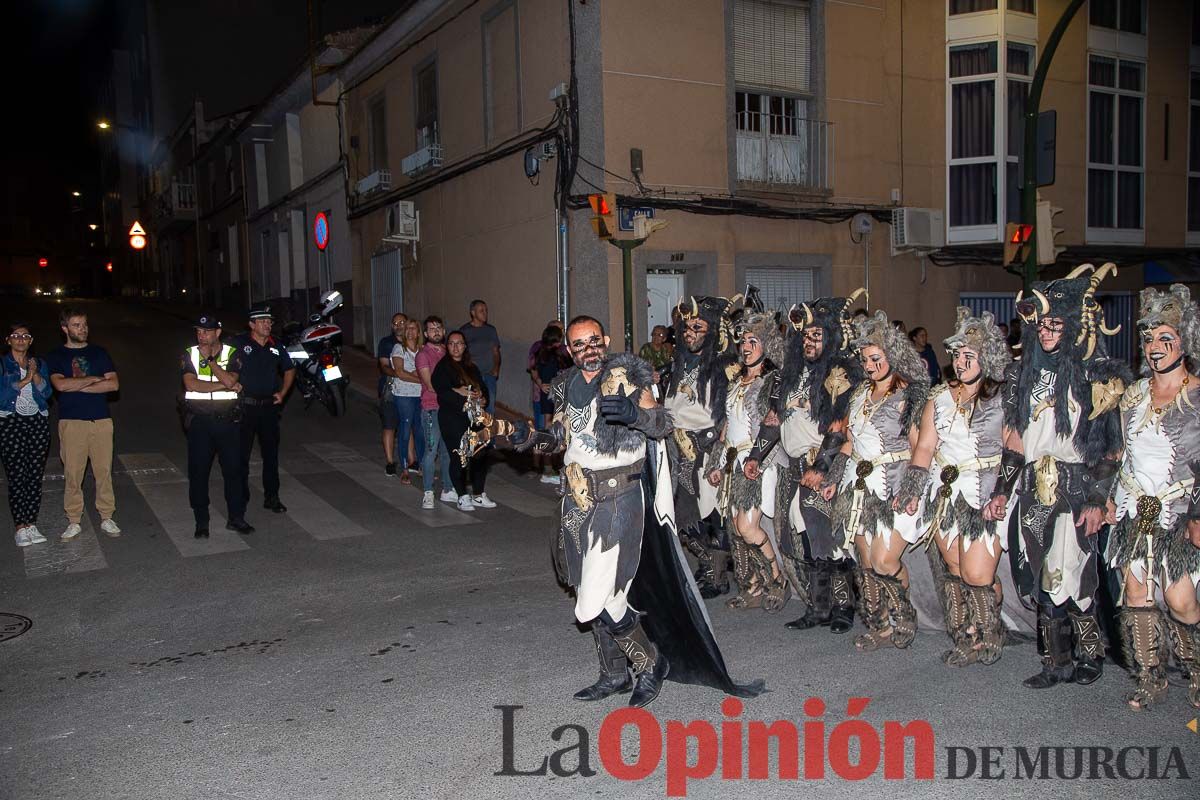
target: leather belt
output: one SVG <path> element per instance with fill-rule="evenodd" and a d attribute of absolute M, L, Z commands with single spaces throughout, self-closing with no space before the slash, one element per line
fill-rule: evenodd
<path fill-rule="evenodd" d="M 937 501 L 933 517 L 929 526 L 929 532 L 940 531 L 940 525 L 953 493 L 952 486 L 963 472 L 976 472 L 995 467 L 1001 463 L 1001 454 L 984 457 L 978 457 L 956 464 L 947 461 L 940 452 L 935 455 L 935 459 L 941 468 L 939 476 L 942 485 L 938 488 Z"/>
<path fill-rule="evenodd" d="M 907 449 L 883 454 L 872 459 L 863 459 L 851 452 L 851 458 L 858 462 L 855 469 L 856 477 L 853 487 L 851 507 L 845 528 L 848 537 L 856 536 L 865 501 L 866 485 L 866 478 L 873 472 L 876 467 L 911 459 L 911 450 Z"/>
<path fill-rule="evenodd" d="M 273 397 L 260 398 L 250 397 L 240 397 L 240 403 L 247 406 L 258 407 L 273 405 L 275 404 Z"/>

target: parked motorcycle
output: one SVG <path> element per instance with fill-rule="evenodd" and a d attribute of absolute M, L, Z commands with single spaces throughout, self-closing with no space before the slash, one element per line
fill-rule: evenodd
<path fill-rule="evenodd" d="M 286 324 L 283 330 L 286 349 L 296 369 L 296 386 L 302 397 L 306 409 L 316 400 L 320 401 L 333 417 L 344 415 L 348 380 L 341 371 L 340 349 L 342 341 L 342 329 L 331 321 L 332 315 L 345 304 L 341 293 L 335 290 L 327 293 L 320 298 L 320 310 L 309 317 L 309 326 L 302 329 L 300 323 L 294 322 Z"/>

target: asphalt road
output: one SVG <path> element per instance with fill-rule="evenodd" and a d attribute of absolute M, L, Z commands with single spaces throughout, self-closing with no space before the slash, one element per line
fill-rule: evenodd
<path fill-rule="evenodd" d="M 188 324 L 157 309 L 121 302 L 87 304 L 94 341 L 111 349 L 123 387 L 115 404 L 117 518 L 125 533 L 115 540 L 102 535 L 93 509 L 83 537 L 61 544 L 61 467 L 51 460 L 40 526 L 51 542 L 18 550 L 6 510 L 0 530 L 0 612 L 31 618 L 32 629 L 0 643 L 0 798 L 387 798 L 664 797 L 668 792 L 666 750 L 655 768 L 653 745 L 671 721 L 705 721 L 724 736 L 726 755 L 739 752 L 736 726 L 724 730 L 721 693 L 669 682 L 651 710 L 658 721 L 639 750 L 631 727 L 624 732 L 624 758 L 647 765 L 647 778 L 630 782 L 613 776 L 621 767 L 601 758 L 602 722 L 623 700 L 582 705 L 569 696 L 596 676 L 591 640 L 572 623 L 570 599 L 555 585 L 546 555 L 546 539 L 556 520 L 552 491 L 505 462 L 495 465 L 488 491 L 501 507 L 467 516 L 448 507 L 422 512 L 419 492 L 383 475 L 374 409 L 357 399 L 342 420 L 292 401 L 285 412 L 282 457 L 287 515 L 264 512 L 257 489 L 248 516 L 258 531 L 245 539 L 215 527 L 209 542 L 193 541 L 186 497 L 185 450 L 174 409 L 179 352 L 191 341 Z M 1140 715 L 1123 707 L 1130 680 L 1114 666 L 1097 685 L 1030 692 L 1019 681 L 1037 668 L 1032 644 L 1010 646 L 997 666 L 954 670 L 940 663 L 945 635 L 925 630 L 909 650 L 856 654 L 850 638 L 781 628 L 802 609 L 793 603 L 780 615 L 727 609 L 716 600 L 709 607 L 718 641 L 736 679 L 765 678 L 771 692 L 746 702 L 732 720 L 806 723 L 805 699 L 823 699 L 825 736 L 838 740 L 849 697 L 871 698 L 860 718 L 879 733 L 888 721 L 927 720 L 934 735 L 934 779 L 914 780 L 911 744 L 905 780 L 886 780 L 881 766 L 862 781 L 844 778 L 831 753 L 823 779 L 781 780 L 774 755 L 768 780 L 737 779 L 733 762 L 685 785 L 689 797 L 852 797 L 864 792 L 891 797 L 1196 797 L 1200 737 L 1185 726 L 1196 716 L 1175 673 L 1168 702 Z M 1055 777 L 1055 751 L 1048 751 L 1049 780 L 1018 779 L 1018 747 L 1089 747 L 1126 748 L 1125 775 L 1148 771 L 1151 747 L 1164 780 L 1109 778 L 1070 780 Z M 593 776 L 504 775 L 504 719 L 496 706 L 513 706 L 512 771 L 536 771 L 544 756 L 587 740 L 555 762 L 564 773 L 577 767 L 581 748 Z M 56 344 L 56 304 L 0 307 L 3 319 L 30 319 L 40 352 Z M 975 748 L 974 778 L 949 779 L 949 748 Z M 1005 748 L 991 756 L 998 779 L 981 779 L 980 747 Z M 1069 775 L 1075 752 L 1063 751 Z"/>

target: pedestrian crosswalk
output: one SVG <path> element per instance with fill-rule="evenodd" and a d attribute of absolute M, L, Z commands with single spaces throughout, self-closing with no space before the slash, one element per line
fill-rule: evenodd
<path fill-rule="evenodd" d="M 90 515 L 91 489 L 85 486 L 88 508 L 81 522 L 82 534 L 67 542 L 58 537 L 67 524 L 62 508 L 62 465 L 55 457 L 48 460 L 43 485 L 43 503 L 39 526 L 49 541 L 20 549 L 25 577 L 34 578 L 107 569 L 109 564 L 104 551 L 147 536 L 146 525 L 121 512 L 135 502 L 149 510 L 150 525 L 165 534 L 178 556 L 191 559 L 252 550 L 256 539 L 225 530 L 225 507 L 219 465 L 214 465 L 210 486 L 210 537 L 194 538 L 194 517 L 189 506 L 186 467 L 177 466 L 165 453 L 118 453 L 114 465 L 114 486 L 117 497 L 117 516 L 125 532 L 121 538 L 110 540 L 98 534 Z M 411 487 L 385 474 L 380 464 L 341 443 L 305 444 L 304 448 L 314 458 L 295 467 L 298 472 L 280 468 L 281 496 L 289 510 L 277 516 L 266 513 L 252 500 L 248 516 L 252 524 L 276 523 L 320 542 L 466 526 L 468 531 L 490 530 L 496 511 L 460 512 L 452 504 L 437 502 L 433 510 L 421 509 L 420 476 Z M 519 477 L 505 478 L 502 465 L 489 474 L 487 492 L 501 507 L 538 520 L 537 526 L 548 525 L 557 513 L 558 501 L 548 489 L 530 480 L 526 489 Z M 378 501 L 368 514 L 361 508 L 351 508 L 338 491 L 334 475 L 343 475 Z M 250 482 L 254 496 L 260 498 L 261 462 L 251 461 Z M 12 542 L 11 522 L 5 528 Z"/>

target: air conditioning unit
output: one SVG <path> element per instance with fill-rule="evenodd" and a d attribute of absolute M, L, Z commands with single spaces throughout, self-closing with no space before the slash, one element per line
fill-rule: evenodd
<path fill-rule="evenodd" d="M 391 189 L 391 176 L 389 170 L 376 170 L 358 181 L 356 185 L 356 190 L 359 195 L 367 195 L 376 192 L 383 191 L 387 191 Z"/>
<path fill-rule="evenodd" d="M 401 200 L 387 206 L 385 210 L 385 226 L 384 241 L 390 243 L 397 243 L 415 241 L 419 240 L 419 213 L 416 209 L 413 201 Z"/>
<path fill-rule="evenodd" d="M 891 251 L 893 255 L 916 250 L 935 250 L 945 246 L 945 232 L 943 211 L 939 209 L 917 208 L 897 208 L 892 210 L 891 235 Z"/>

